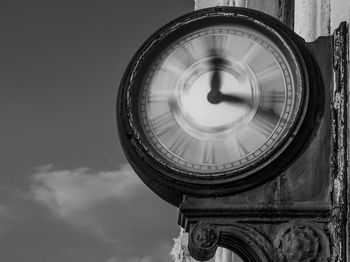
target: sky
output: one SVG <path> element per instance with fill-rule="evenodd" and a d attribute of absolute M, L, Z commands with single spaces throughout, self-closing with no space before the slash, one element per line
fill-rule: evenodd
<path fill-rule="evenodd" d="M 177 17 L 193 10 L 193 0 L 136 0 L 132 1 L 110 0 L 31 0 L 1 0 L 0 5 L 0 76 L 0 158 L 0 261 L 9 262 L 164 262 L 171 261 L 169 254 L 173 241 L 179 231 L 177 223 L 177 209 L 159 198 L 144 185 L 131 169 L 124 156 L 117 135 L 115 108 L 117 90 L 124 70 L 133 54 L 149 35 L 166 23 Z"/>

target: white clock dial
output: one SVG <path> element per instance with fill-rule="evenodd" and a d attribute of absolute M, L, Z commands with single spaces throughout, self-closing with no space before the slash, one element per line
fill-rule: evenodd
<path fill-rule="evenodd" d="M 177 169 L 200 174 L 212 174 L 238 170 L 263 159 L 284 141 L 294 123 L 300 108 L 301 87 L 296 83 L 286 58 L 280 49 L 268 38 L 256 30 L 238 25 L 218 25 L 195 31 L 183 36 L 159 54 L 145 76 L 141 91 L 139 109 L 142 128 L 149 142 L 159 156 Z"/>

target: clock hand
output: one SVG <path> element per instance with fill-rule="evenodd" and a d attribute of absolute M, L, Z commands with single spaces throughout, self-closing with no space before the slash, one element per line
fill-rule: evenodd
<path fill-rule="evenodd" d="M 210 82 L 210 86 L 211 90 L 220 90 L 221 86 L 221 78 L 222 80 L 221 74 L 222 68 L 225 63 L 226 63 L 224 59 L 219 56 L 216 51 L 213 51 L 212 55 L 215 56 L 214 58 L 210 60 L 211 65 L 212 63 L 213 72 L 211 76 Z"/>
<path fill-rule="evenodd" d="M 221 75 L 220 70 L 216 70 L 216 68 L 212 74 L 210 82 L 210 85 L 211 91 L 219 91 L 221 87 Z"/>
<path fill-rule="evenodd" d="M 223 94 L 221 92 L 219 96 L 220 102 L 226 102 L 235 103 L 245 104 L 251 107 L 253 106 L 249 99 L 247 99 L 243 97 L 235 95 L 230 94 Z"/>
<path fill-rule="evenodd" d="M 211 55 L 215 57 L 209 61 L 212 64 L 213 72 L 211 76 L 210 83 L 210 91 L 207 96 L 208 101 L 213 104 L 216 104 L 221 102 L 221 95 L 222 95 L 220 91 L 221 87 L 221 80 L 222 78 L 221 73 L 223 65 L 226 63 L 224 59 L 220 57 L 216 50 L 213 50 Z"/>
<path fill-rule="evenodd" d="M 242 103 L 250 107 L 251 109 L 253 106 L 253 105 L 249 99 L 235 95 L 231 95 L 221 94 L 220 92 L 219 99 L 221 99 L 220 103 L 221 102 L 229 102 L 237 104 L 238 103 Z M 273 108 L 274 107 L 261 107 L 261 105 L 258 109 L 258 114 L 259 114 L 268 119 L 272 119 L 277 120 L 281 117 L 277 114 Z"/>
<path fill-rule="evenodd" d="M 241 96 L 234 95 L 230 94 L 223 94 L 219 91 L 215 91 L 211 90 L 208 94 L 207 98 L 209 102 L 213 104 L 217 104 L 223 102 L 227 102 L 237 104 L 244 104 L 248 106 L 249 108 L 253 108 L 253 106 L 252 102 L 248 99 Z M 259 107 L 258 111 L 258 115 L 259 114 L 266 118 L 270 119 L 274 119 L 278 120 L 280 117 L 273 109 L 273 107 L 267 107 L 269 108 L 263 107 Z"/>
<path fill-rule="evenodd" d="M 245 98 L 244 97 L 230 94 L 224 94 L 222 93 L 218 90 L 212 90 L 208 93 L 207 97 L 208 101 L 213 104 L 217 104 L 223 102 L 227 102 L 237 104 L 245 104 L 249 106 L 250 108 L 253 107 L 253 106 L 250 100 Z"/>

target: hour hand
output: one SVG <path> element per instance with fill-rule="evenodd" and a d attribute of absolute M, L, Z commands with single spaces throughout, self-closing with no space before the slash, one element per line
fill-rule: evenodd
<path fill-rule="evenodd" d="M 222 68 L 225 63 L 225 60 L 222 58 L 218 56 L 213 58 L 210 63 L 212 64 L 213 72 L 211 76 L 210 83 L 210 89 L 213 90 L 220 90 L 222 82 L 221 77 L 222 79 L 221 72 Z"/>
<path fill-rule="evenodd" d="M 210 84 L 210 88 L 211 90 L 215 90 L 219 91 L 221 86 L 221 74 L 219 70 L 214 70 L 213 75 L 212 73 Z"/>

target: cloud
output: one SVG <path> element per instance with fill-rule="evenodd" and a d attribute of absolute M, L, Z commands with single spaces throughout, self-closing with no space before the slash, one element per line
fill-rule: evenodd
<path fill-rule="evenodd" d="M 162 261 L 160 262 L 172 261 L 170 258 L 169 254 L 169 250 L 172 249 L 170 245 L 166 243 L 162 243 L 157 246 L 153 256 L 135 257 L 124 258 L 119 256 L 112 257 L 106 260 L 105 262 L 147 262 Z"/>
<path fill-rule="evenodd" d="M 35 201 L 50 209 L 52 214 L 85 232 L 93 233 L 101 240 L 113 245 L 116 255 L 109 258 L 106 262 L 159 262 L 170 261 L 169 253 L 171 249 L 172 239 L 177 233 L 176 214 L 177 210 L 162 200 L 147 188 L 136 175 L 129 165 L 123 165 L 119 170 L 94 172 L 87 168 L 79 168 L 72 170 L 57 170 L 52 166 L 42 166 L 33 177 L 30 194 Z"/>
<path fill-rule="evenodd" d="M 119 257 L 114 257 L 107 259 L 106 262 L 153 262 L 151 258 L 150 257 L 146 257 L 142 258 L 138 257 L 127 258 L 127 259 Z"/>
<path fill-rule="evenodd" d="M 34 175 L 34 183 L 31 188 L 31 191 L 35 200 L 48 206 L 54 212 L 63 217 L 67 217 L 73 213 L 88 209 L 102 202 L 112 199 L 126 200 L 131 197 L 134 197 L 137 192 L 137 188 L 143 186 L 138 179 L 129 165 L 123 165 L 120 170 L 114 171 L 102 171 L 92 174 L 88 168 L 80 168 L 72 170 L 54 170 L 52 166 L 46 166 L 39 168 L 39 172 Z"/>

